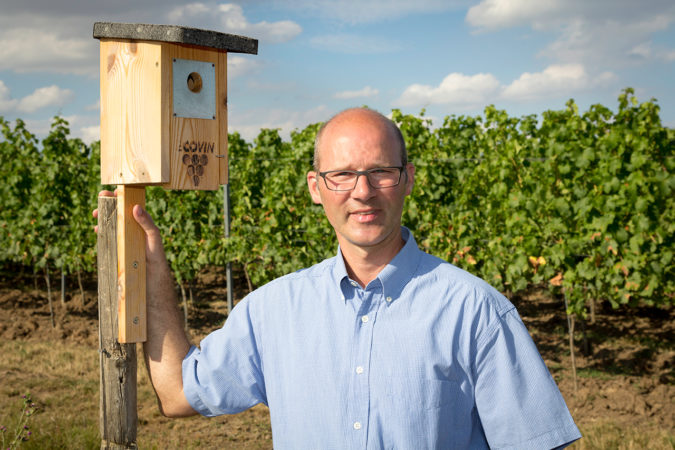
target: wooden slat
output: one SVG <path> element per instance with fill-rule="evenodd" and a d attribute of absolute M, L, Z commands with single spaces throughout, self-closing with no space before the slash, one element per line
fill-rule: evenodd
<path fill-rule="evenodd" d="M 174 117 L 172 111 L 169 121 L 171 149 L 170 162 L 170 181 L 163 186 L 168 189 L 193 190 L 215 190 L 219 188 L 220 176 L 220 163 L 217 155 L 221 153 L 221 134 L 227 134 L 226 88 L 225 69 L 220 65 L 227 62 L 221 55 L 225 52 L 213 50 L 205 50 L 194 46 L 164 43 L 163 64 L 168 65 L 172 64 L 174 58 L 192 60 L 212 63 L 216 65 L 216 119 L 197 119 Z M 168 91 L 169 106 L 168 110 L 172 110 L 173 100 L 173 88 Z M 173 76 L 171 70 L 166 70 L 164 76 L 172 80 Z M 198 165 L 203 171 L 202 175 L 197 175 L 193 172 Z M 191 161 L 194 155 L 195 161 Z"/>
<path fill-rule="evenodd" d="M 101 184 L 157 184 L 167 182 L 169 178 L 168 151 L 168 134 L 162 134 L 162 113 L 166 106 L 166 93 L 170 85 L 163 85 L 162 73 L 167 71 L 162 65 L 162 44 L 149 42 L 115 41 L 103 39 L 100 46 L 101 122 Z"/>
<path fill-rule="evenodd" d="M 119 333 L 118 338 L 120 343 L 145 342 L 147 338 L 146 315 L 146 276 L 145 233 L 132 216 L 132 209 L 135 203 L 145 207 L 145 187 L 127 186 L 118 186 L 117 207 L 118 290 L 118 307 Z"/>
<path fill-rule="evenodd" d="M 137 365 L 136 344 L 118 344 L 117 296 L 116 199 L 111 197 L 107 198 L 101 197 L 98 201 L 99 218 L 98 223 L 97 252 L 99 312 L 100 392 L 100 432 L 102 449 L 121 449 L 136 448 L 137 428 Z"/>

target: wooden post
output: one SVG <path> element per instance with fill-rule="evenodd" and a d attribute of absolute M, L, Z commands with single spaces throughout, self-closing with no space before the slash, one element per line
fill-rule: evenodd
<path fill-rule="evenodd" d="M 117 199 L 110 197 L 102 197 L 97 200 L 99 213 L 97 246 L 98 256 L 99 335 L 100 369 L 100 419 L 101 449 L 137 449 L 136 441 L 137 429 L 137 357 L 135 344 L 118 344 L 118 322 L 117 311 L 118 295 L 117 262 Z"/>
<path fill-rule="evenodd" d="M 118 285 L 118 316 L 119 328 L 118 339 L 120 343 L 145 342 L 147 334 L 146 323 L 146 274 L 145 233 L 132 216 L 132 209 L 135 203 L 145 207 L 145 186 L 120 185 L 117 190 L 117 253 L 118 263 L 117 267 Z"/>

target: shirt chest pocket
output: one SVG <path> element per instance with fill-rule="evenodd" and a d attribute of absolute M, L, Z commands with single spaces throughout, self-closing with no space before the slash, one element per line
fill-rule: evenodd
<path fill-rule="evenodd" d="M 448 405 L 455 405 L 461 402 L 463 395 L 459 382 L 424 378 L 413 378 L 393 377 L 388 380 L 381 393 L 381 397 L 382 406 L 386 408 L 388 407 L 395 408 L 400 411 L 400 408 L 429 410 L 439 408 Z"/>
<path fill-rule="evenodd" d="M 472 429 L 472 400 L 470 395 L 463 393 L 460 382 L 423 378 L 393 378 L 388 380 L 385 388 L 373 390 L 373 395 L 379 390 L 380 396 L 372 395 L 371 424 L 374 432 L 382 436 L 379 447 L 390 449 L 427 449 L 466 448 L 467 431 Z"/>

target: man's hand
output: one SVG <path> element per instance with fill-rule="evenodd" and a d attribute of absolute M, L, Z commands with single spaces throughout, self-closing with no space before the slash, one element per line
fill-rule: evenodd
<path fill-rule="evenodd" d="M 146 260 L 149 265 L 153 265 L 158 263 L 165 262 L 166 258 L 163 247 L 161 235 L 159 229 L 155 224 L 151 216 L 144 208 L 139 205 L 134 205 L 132 212 L 134 218 L 144 231 L 146 235 Z M 99 192 L 98 197 L 117 197 L 117 189 L 113 192 L 105 190 Z M 98 209 L 92 211 L 93 218 L 98 218 Z M 98 225 L 96 225 L 93 230 L 98 234 Z"/>

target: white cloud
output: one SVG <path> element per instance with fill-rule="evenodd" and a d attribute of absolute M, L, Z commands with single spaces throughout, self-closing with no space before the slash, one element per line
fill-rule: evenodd
<path fill-rule="evenodd" d="M 93 142 L 100 139 L 100 134 L 98 122 L 98 117 L 74 115 L 61 116 L 68 124 L 70 131 L 69 137 L 82 139 L 85 144 L 89 145 Z M 46 138 L 49 134 L 52 128 L 53 118 L 31 118 L 23 119 L 26 125 L 26 129 L 30 131 L 40 141 Z"/>
<path fill-rule="evenodd" d="M 482 106 L 486 103 L 491 102 L 499 92 L 500 82 L 491 74 L 482 73 L 470 76 L 459 73 L 451 73 L 443 79 L 438 87 L 426 85 L 414 84 L 406 88 L 395 104 L 403 106 L 424 106 L 432 104 L 449 104 L 461 107 L 471 107 Z"/>
<path fill-rule="evenodd" d="M 628 55 L 631 57 L 636 57 L 646 59 L 651 59 L 653 52 L 651 42 L 644 42 L 634 46 L 633 48 L 629 50 Z"/>
<path fill-rule="evenodd" d="M 98 115 L 82 115 L 75 114 L 62 117 L 68 122 L 71 133 L 70 133 L 73 138 L 80 138 L 87 146 L 100 139 L 100 124 Z"/>
<path fill-rule="evenodd" d="M 11 99 L 11 94 L 9 89 L 1 79 L 0 81 L 0 113 L 11 111 L 15 109 L 18 102 L 16 99 Z"/>
<path fill-rule="evenodd" d="M 23 98 L 18 102 L 17 109 L 19 112 L 31 113 L 44 108 L 54 106 L 60 107 L 70 102 L 74 97 L 73 91 L 66 89 L 62 89 L 55 85 L 36 89 L 33 93 Z"/>
<path fill-rule="evenodd" d="M 674 48 L 662 48 L 657 51 L 650 51 L 645 45 L 654 33 L 665 30 L 675 22 L 675 4 L 670 0 L 653 0 L 638 2 L 630 0 L 502 0 L 484 0 L 467 10 L 466 21 L 478 31 L 492 31 L 520 26 L 528 26 L 534 30 L 554 35 L 554 39 L 538 55 L 561 64 L 583 64 L 589 67 L 618 67 L 643 62 L 647 59 L 669 61 Z"/>
<path fill-rule="evenodd" d="M 76 132 L 76 135 L 80 137 L 85 144 L 89 145 L 94 142 L 100 140 L 100 125 L 93 126 L 89 126 L 80 128 L 79 132 Z"/>
<path fill-rule="evenodd" d="M 344 91 L 336 93 L 333 97 L 337 99 L 346 99 L 365 98 L 377 96 L 379 93 L 379 91 L 369 86 L 367 86 L 362 89 L 354 91 Z"/>
<path fill-rule="evenodd" d="M 167 17 L 171 23 L 178 23 L 191 18 L 207 16 L 213 14 L 213 5 L 208 6 L 203 3 L 190 3 L 184 5 L 178 6 L 169 11 Z"/>
<path fill-rule="evenodd" d="M 307 111 L 291 111 L 284 109 L 260 108 L 256 108 L 248 110 L 239 110 L 232 106 L 230 110 L 228 126 L 229 132 L 239 132 L 244 139 L 251 142 L 258 136 L 262 128 L 273 129 L 280 129 L 280 135 L 287 141 L 290 137 L 290 131 L 297 129 L 302 130 L 308 125 L 326 120 L 330 114 L 325 105 L 320 105 Z"/>
<path fill-rule="evenodd" d="M 0 79 L 0 112 L 5 112 L 16 111 L 24 113 L 32 113 L 44 108 L 54 106 L 60 107 L 70 102 L 74 97 L 73 91 L 66 89 L 62 89 L 55 85 L 39 88 L 32 93 L 20 99 L 16 99 L 12 98 L 9 88 Z"/>
<path fill-rule="evenodd" d="M 95 103 L 88 105 L 85 108 L 86 111 L 100 111 L 100 97 Z"/>
<path fill-rule="evenodd" d="M 413 1 L 405 0 L 284 0 L 276 2 L 284 7 L 288 7 L 302 12 L 320 16 L 325 19 L 335 20 L 353 25 L 358 24 L 371 23 L 401 18 L 417 14 L 424 14 L 449 10 L 467 2 L 463 0 L 419 0 Z"/>
<path fill-rule="evenodd" d="M 189 24 L 202 28 L 209 27 L 227 33 L 244 35 L 271 43 L 282 43 L 291 40 L 302 32 L 302 28 L 295 22 L 288 20 L 273 22 L 264 21 L 256 23 L 250 23 L 244 15 L 242 7 L 235 4 L 221 4 L 217 5 L 210 3 L 206 4 L 198 2 L 175 7 L 168 14 L 168 20 L 173 23 Z"/>
<path fill-rule="evenodd" d="M 376 36 L 367 36 L 342 33 L 344 34 L 321 35 L 312 37 L 309 44 L 316 48 L 339 53 L 356 54 L 375 54 L 396 52 L 404 48 L 399 44 L 387 39 Z"/>
<path fill-rule="evenodd" d="M 273 92 L 277 93 L 282 92 L 286 93 L 287 92 L 296 90 L 299 88 L 299 84 L 294 81 L 277 81 L 276 79 L 266 80 L 248 78 L 246 84 L 248 91 L 253 92 Z"/>
<path fill-rule="evenodd" d="M 522 25 L 537 21 L 546 16 L 550 16 L 561 9 L 564 5 L 558 0 L 484 0 L 480 3 L 470 8 L 465 18 L 469 24 L 475 27 L 492 30 Z"/>
<path fill-rule="evenodd" d="M 660 46 L 656 46 L 650 41 L 648 42 L 644 42 L 634 46 L 628 53 L 629 58 L 639 58 L 645 60 L 654 60 L 666 62 L 671 62 L 675 61 L 675 49 L 668 49 Z"/>
<path fill-rule="evenodd" d="M 561 95 L 569 95 L 575 92 L 583 91 L 597 87 L 601 87 L 614 80 L 615 76 L 608 72 L 602 73 L 593 78 L 589 76 L 582 64 L 569 64 L 567 65 L 551 65 L 541 72 L 535 73 L 524 73 L 503 90 L 501 97 L 507 100 L 527 101 L 545 98 L 554 98 Z"/>
<path fill-rule="evenodd" d="M 675 18 L 675 7 L 671 0 L 651 0 L 639 2 L 632 0 L 595 0 L 591 2 L 584 0 L 483 0 L 478 4 L 468 9 L 466 21 L 475 28 L 492 31 L 517 26 L 528 25 L 536 29 L 543 29 L 551 31 L 551 27 L 559 27 L 577 21 L 599 24 L 604 23 L 618 23 L 626 25 L 649 22 L 656 20 L 662 23 L 672 23 Z"/>
<path fill-rule="evenodd" d="M 40 72 L 86 75 L 95 78 L 99 73 L 99 41 L 92 38 L 92 26 L 95 21 L 162 23 L 171 23 L 249 36 L 265 42 L 286 42 L 301 33 L 302 29 L 297 23 L 287 20 L 271 22 L 262 21 L 255 23 L 248 21 L 241 6 L 233 4 L 221 4 L 213 2 L 181 4 L 173 0 L 161 5 L 137 4 L 124 0 L 118 11 L 101 2 L 94 2 L 80 5 L 83 12 L 74 10 L 71 4 L 59 0 L 40 6 L 36 4 L 38 0 L 26 0 L 24 9 L 15 8 L 11 13 L 0 13 L 0 71 L 7 70 L 17 73 Z M 169 12 L 158 15 L 157 10 Z M 92 3 L 101 3 L 96 6 Z"/>
<path fill-rule="evenodd" d="M 589 74 L 582 64 L 569 64 L 567 65 L 550 65 L 540 72 L 532 73 L 526 72 L 508 85 L 501 84 L 493 74 L 466 75 L 458 73 L 451 73 L 437 86 L 414 84 L 406 88 L 395 104 L 403 106 L 425 106 L 435 104 L 451 105 L 457 108 L 470 109 L 487 105 L 499 100 L 515 102 L 530 102 L 558 98 L 562 96 L 569 97 L 576 93 L 594 89 L 609 88 L 614 89 L 613 83 L 618 79 L 612 72 Z"/>
<path fill-rule="evenodd" d="M 228 54 L 227 61 L 227 74 L 228 80 L 250 74 L 256 71 L 263 66 L 260 61 L 248 56 L 239 56 L 231 54 Z"/>
<path fill-rule="evenodd" d="M 540 55 L 562 62 L 571 63 L 583 63 L 590 66 L 600 66 L 621 67 L 650 60 L 662 59 L 661 55 L 666 54 L 673 49 L 662 49 L 658 52 L 644 52 L 646 42 L 650 42 L 650 35 L 655 32 L 666 28 L 668 24 L 664 17 L 655 17 L 649 20 L 630 22 L 605 21 L 591 22 L 584 20 L 573 20 L 562 27 L 557 39 L 545 48 Z M 641 46 L 641 51 L 636 52 L 636 48 Z"/>
<path fill-rule="evenodd" d="M 37 27 L 15 26 L 2 19 L 3 25 L 0 34 L 0 70 L 9 70 L 19 73 L 42 71 L 58 73 L 87 74 L 91 75 L 97 72 L 98 66 L 97 43 L 88 36 L 79 38 L 66 36 L 48 27 L 43 28 Z"/>

